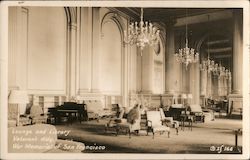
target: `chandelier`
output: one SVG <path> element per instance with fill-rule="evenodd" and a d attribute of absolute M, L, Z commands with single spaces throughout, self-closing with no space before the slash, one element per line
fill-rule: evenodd
<path fill-rule="evenodd" d="M 232 76 L 231 78 L 231 74 L 230 70 L 226 69 L 225 72 L 226 79 L 230 79 L 231 81 Z"/>
<path fill-rule="evenodd" d="M 203 71 L 208 71 L 208 73 L 212 72 L 216 75 L 219 75 L 220 71 L 224 71 L 223 70 L 220 65 L 220 68 L 217 63 L 216 63 L 212 60 L 210 59 L 209 54 L 209 48 L 208 50 L 208 57 L 207 59 L 202 61 L 200 65 L 200 70 Z"/>
<path fill-rule="evenodd" d="M 141 57 L 142 55 L 142 51 L 146 45 L 150 45 L 150 46 L 154 45 L 158 43 L 159 39 L 160 30 L 159 30 L 155 27 L 154 27 L 152 23 L 146 21 L 145 23 L 143 20 L 143 8 L 141 8 L 140 22 L 131 23 L 128 28 L 128 32 L 126 31 L 124 31 L 124 42 L 131 45 L 137 44 L 135 45 L 140 48 L 141 52 Z"/>
<path fill-rule="evenodd" d="M 203 71 L 207 71 L 208 73 L 212 73 L 213 75 L 220 76 L 225 76 L 226 78 L 227 79 L 231 79 L 231 74 L 230 70 L 229 70 L 224 67 L 223 67 L 221 63 L 219 65 L 212 60 L 210 58 L 210 52 L 209 47 L 210 49 L 209 45 L 210 45 L 209 39 L 210 37 L 208 34 L 208 43 L 207 41 L 208 50 L 207 48 L 208 55 L 207 59 L 202 61 L 200 65 L 200 70 Z M 208 16 L 208 23 L 209 21 L 209 14 Z"/>
<path fill-rule="evenodd" d="M 188 47 L 188 35 L 187 20 L 186 22 L 186 31 L 185 44 L 185 48 L 179 49 L 177 53 L 175 53 L 176 60 L 181 63 L 184 63 L 186 67 L 187 70 L 188 65 L 191 63 L 196 63 L 199 59 L 199 53 L 195 53 L 195 49 L 191 48 Z M 187 9 L 186 11 L 186 18 L 187 16 Z"/>
<path fill-rule="evenodd" d="M 212 60 L 210 58 L 210 49 L 209 51 L 210 46 L 209 48 L 210 42 L 210 35 L 208 35 L 207 48 L 208 46 L 207 53 L 207 57 L 208 55 L 207 59 L 202 61 L 200 65 L 200 70 L 203 71 L 207 71 L 208 73 L 212 72 L 215 75 L 219 75 L 220 73 L 221 70 L 222 72 L 221 63 L 219 68 L 219 65 Z M 209 21 L 209 14 L 208 16 L 208 23 Z"/>
<path fill-rule="evenodd" d="M 231 79 L 231 74 L 230 70 L 227 69 L 220 64 L 220 65 L 217 70 L 217 75 L 219 76 L 223 76 L 227 79 Z"/>

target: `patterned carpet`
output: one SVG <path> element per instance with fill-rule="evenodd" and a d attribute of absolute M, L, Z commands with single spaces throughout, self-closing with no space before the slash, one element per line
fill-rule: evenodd
<path fill-rule="evenodd" d="M 72 124 L 67 124 L 55 125 L 58 131 L 58 138 L 65 139 L 77 141 L 84 143 L 86 147 L 83 152 L 94 153 L 92 152 L 105 153 L 168 153 L 173 154 L 177 153 L 202 154 L 216 154 L 220 152 L 225 153 L 240 153 L 239 150 L 242 151 L 242 137 L 241 133 L 238 137 L 238 148 L 234 147 L 235 145 L 235 136 L 234 129 L 242 128 L 242 120 L 217 119 L 206 123 L 199 123 L 193 124 L 193 129 L 192 131 L 187 128 L 186 127 L 184 131 L 180 130 L 178 136 L 173 128 L 171 130 L 170 138 L 168 138 L 167 134 L 156 134 L 154 140 L 151 133 L 147 136 L 145 131 L 141 131 L 138 135 L 134 133 L 131 138 L 124 132 L 116 136 L 115 130 L 110 129 L 106 134 L 104 125 L 107 123 L 107 119 L 103 119 L 98 122 L 94 120 L 93 121 L 83 122 L 82 123 L 76 122 Z M 62 134 L 64 131 L 68 131 L 69 135 L 60 134 L 60 130 Z M 233 148 L 233 151 L 229 150 Z"/>

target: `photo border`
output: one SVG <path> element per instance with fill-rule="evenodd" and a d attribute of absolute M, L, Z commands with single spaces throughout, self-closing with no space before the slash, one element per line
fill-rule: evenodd
<path fill-rule="evenodd" d="M 0 27 L 1 34 L 0 45 L 1 50 L 0 55 L 0 70 L 1 84 L 0 88 L 1 120 L 1 158 L 6 159 L 37 159 L 35 158 L 44 159 L 60 159 L 58 158 L 67 159 L 117 159 L 119 155 L 119 159 L 240 159 L 249 159 L 249 119 L 250 113 L 249 106 L 249 60 L 249 51 L 250 47 L 249 38 L 249 1 L 245 0 L 239 1 L 226 0 L 208 1 L 185 0 L 179 1 L 153 1 L 147 0 L 145 1 L 121 1 L 4 1 L 0 2 L 0 13 L 1 17 L 0 22 L 1 26 Z M 52 153 L 48 153 L 44 154 L 36 153 L 29 154 L 7 153 L 7 120 L 7 108 L 3 106 L 8 106 L 7 97 L 8 93 L 8 72 L 5 67 L 8 67 L 8 6 L 61 6 L 67 6 L 98 7 L 148 7 L 185 8 L 243 8 L 243 76 L 242 80 L 243 96 L 243 106 L 245 106 L 243 113 L 243 127 L 242 142 L 243 154 L 239 155 L 225 154 L 157 154 L 118 154 L 114 153 L 110 154 L 92 153 L 90 154 L 86 153 L 82 154 Z"/>

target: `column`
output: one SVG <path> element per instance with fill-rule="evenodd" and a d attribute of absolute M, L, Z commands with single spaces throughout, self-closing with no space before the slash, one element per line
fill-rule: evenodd
<path fill-rule="evenodd" d="M 201 95 L 206 96 L 207 84 L 207 70 L 202 70 L 201 72 L 200 81 L 201 85 L 200 83 L 201 89 L 200 87 L 201 93 L 200 91 Z"/>
<path fill-rule="evenodd" d="M 199 62 L 193 64 L 189 64 L 190 66 L 190 77 L 189 81 L 190 89 L 190 94 L 191 92 L 193 99 L 192 97 L 191 103 L 194 104 L 198 104 L 199 106 L 200 102 L 200 77 Z"/>
<path fill-rule="evenodd" d="M 92 25 L 93 29 L 92 34 L 92 69 L 91 90 L 96 93 L 100 92 L 99 77 L 100 76 L 99 69 L 100 65 L 99 64 L 100 40 L 100 34 L 101 36 L 100 29 L 100 8 L 96 8 L 98 7 L 92 9 L 92 19 L 93 17 Z"/>
<path fill-rule="evenodd" d="M 153 56 L 154 52 L 151 46 L 145 46 L 141 57 L 142 68 L 141 69 L 142 74 L 141 81 L 142 86 L 141 87 L 142 94 L 150 94 L 152 93 L 153 77 Z M 140 52 L 140 49 L 138 49 L 138 52 Z M 140 57 L 140 53 L 136 53 L 139 55 Z"/>
<path fill-rule="evenodd" d="M 165 92 L 168 94 L 179 93 L 181 87 L 180 87 L 182 82 L 180 81 L 181 69 L 181 64 L 178 63 L 175 58 L 174 55 L 176 51 L 175 50 L 175 38 L 174 27 L 174 23 L 170 23 L 166 28 L 166 47 L 165 62 L 166 60 L 165 70 L 166 74 L 165 75 Z"/>
<path fill-rule="evenodd" d="M 75 81 L 76 85 L 75 86 L 75 90 L 76 96 L 79 95 L 80 95 L 80 61 L 81 43 L 80 45 L 81 41 L 81 8 L 79 7 L 77 7 L 77 31 L 76 40 L 77 38 L 76 46 L 77 46 L 76 50 L 75 63 L 76 77 Z"/>
<path fill-rule="evenodd" d="M 69 43 L 68 58 L 68 67 L 69 65 L 68 74 L 68 94 L 69 98 L 76 95 L 76 49 L 77 47 L 76 42 L 77 24 L 73 22 L 68 26 L 68 32 L 69 40 L 68 38 Z"/>
<path fill-rule="evenodd" d="M 232 93 L 242 95 L 242 64 L 243 58 L 242 60 L 243 52 L 243 37 L 242 33 L 243 27 L 243 15 L 240 9 L 236 9 L 238 10 L 234 10 L 233 15 L 234 15 L 233 34 L 233 89 Z"/>
<path fill-rule="evenodd" d="M 212 73 L 211 72 L 207 72 L 207 86 L 205 87 L 207 87 L 206 91 L 207 93 L 206 94 L 207 98 L 211 98 L 212 94 Z"/>

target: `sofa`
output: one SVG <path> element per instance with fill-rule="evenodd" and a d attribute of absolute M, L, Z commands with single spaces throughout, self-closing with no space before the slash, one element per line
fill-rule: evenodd
<path fill-rule="evenodd" d="M 88 118 L 88 120 L 93 119 L 97 119 L 98 121 L 101 117 L 110 116 L 113 114 L 111 107 L 109 108 L 104 108 L 104 107 L 103 103 L 99 100 L 86 100 L 85 102 L 84 100 L 84 104 L 86 105 L 87 114 Z"/>
<path fill-rule="evenodd" d="M 66 140 L 64 140 L 58 139 L 57 134 L 60 133 L 68 133 L 62 131 L 58 132 L 54 125 L 47 124 L 37 124 L 33 125 L 15 127 L 12 127 L 8 128 L 8 152 L 11 153 L 59 153 L 63 152 L 68 153 L 74 152 L 72 153 L 80 153 L 85 149 L 85 145 L 83 143 Z"/>
<path fill-rule="evenodd" d="M 200 105 L 196 104 L 192 104 L 189 106 L 191 113 L 191 114 L 195 116 L 195 122 L 199 122 L 197 121 L 201 122 L 205 122 L 204 121 L 205 116 Z"/>
<path fill-rule="evenodd" d="M 31 124 L 31 120 L 29 116 L 27 115 L 20 115 L 19 110 L 17 105 L 10 104 L 8 107 L 8 127 L 14 127 L 18 126 L 27 125 Z"/>

